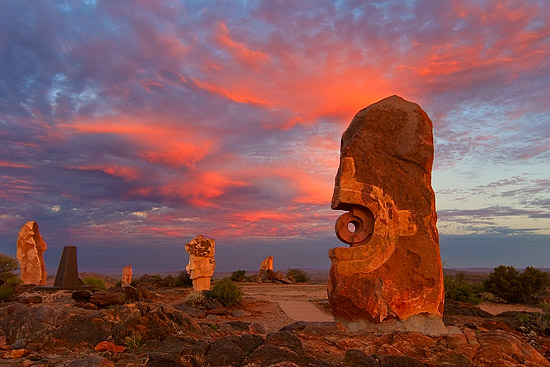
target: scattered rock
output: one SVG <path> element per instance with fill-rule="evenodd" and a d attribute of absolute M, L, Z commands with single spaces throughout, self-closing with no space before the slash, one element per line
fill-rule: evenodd
<path fill-rule="evenodd" d="M 240 345 L 240 339 L 235 336 L 228 336 L 216 340 L 209 349 L 205 359 L 206 363 L 212 366 L 240 366 L 246 355 Z"/>
<path fill-rule="evenodd" d="M 23 296 L 18 296 L 16 299 L 17 302 L 29 304 L 35 304 L 42 303 L 42 296 L 38 295 L 25 295 Z"/>
<path fill-rule="evenodd" d="M 120 292 L 97 291 L 89 298 L 89 302 L 101 308 L 102 308 L 114 305 L 120 305 L 124 304 L 126 299 L 124 294 Z"/>
<path fill-rule="evenodd" d="M 343 367 L 380 367 L 379 362 L 374 358 L 364 353 L 363 351 L 351 349 L 346 352 L 344 359 Z"/>
<path fill-rule="evenodd" d="M 245 317 L 250 315 L 250 312 L 238 309 L 232 311 L 231 314 L 234 317 Z"/>
<path fill-rule="evenodd" d="M 68 367 L 113 367 L 116 365 L 105 358 L 97 355 L 92 355 L 87 357 L 74 360 L 68 364 Z"/>
<path fill-rule="evenodd" d="M 102 341 L 95 346 L 94 349 L 96 352 L 107 351 L 118 353 L 120 353 L 124 352 L 127 348 L 124 346 L 116 345 L 113 343 L 109 341 Z"/>
<path fill-rule="evenodd" d="M 28 349 L 14 349 L 9 351 L 8 351 L 2 355 L 2 358 L 7 359 L 12 359 L 21 358 L 26 356 L 30 354 L 31 351 Z"/>

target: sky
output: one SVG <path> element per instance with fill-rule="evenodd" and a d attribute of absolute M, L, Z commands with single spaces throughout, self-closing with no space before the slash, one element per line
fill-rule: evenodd
<path fill-rule="evenodd" d="M 80 269 L 119 269 L 131 263 L 135 271 L 183 269 L 189 259 L 183 245 L 199 234 L 215 239 L 218 270 L 257 269 L 264 258 L 273 255 L 275 268 L 329 268 L 328 248 L 343 246 L 334 235 L 334 221 L 343 213 L 329 209 L 342 134 L 358 110 L 394 94 L 421 105 L 434 123 L 435 156 L 432 183 L 436 196 L 441 254 L 444 267 L 550 266 L 550 4 L 547 0 L 287 1 L 270 0 L 260 1 L 48 1 L 4 0 L 0 2 L 0 252 L 14 256 L 19 229 L 27 220 L 36 220 L 48 248 L 44 256 L 48 269 L 56 270 L 63 246 L 77 245 Z"/>

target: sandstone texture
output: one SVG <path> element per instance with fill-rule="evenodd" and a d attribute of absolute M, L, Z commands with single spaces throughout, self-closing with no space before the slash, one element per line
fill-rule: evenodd
<path fill-rule="evenodd" d="M 396 330 L 412 330 L 437 334 L 445 331 L 441 321 L 444 299 L 443 278 L 436 224 L 435 197 L 431 184 L 431 174 L 434 151 L 433 146 L 432 123 L 420 106 L 393 95 L 358 112 L 342 136 L 339 166 L 331 205 L 333 209 L 348 211 L 336 221 L 336 236 L 351 247 L 335 247 L 328 252 L 332 262 L 328 284 L 328 294 L 333 313 L 337 320 L 351 329 L 370 329 L 379 330 L 381 322 L 390 320 Z"/>
<path fill-rule="evenodd" d="M 133 272 L 132 267 L 133 266 L 129 265 L 125 267 L 124 267 L 122 271 L 122 277 L 121 279 L 122 287 L 127 287 L 131 285 Z"/>
<path fill-rule="evenodd" d="M 267 271 L 268 270 L 272 270 L 273 272 L 273 256 L 270 256 L 263 260 L 260 266 L 260 271 L 263 270 Z"/>
<path fill-rule="evenodd" d="M 189 262 L 186 268 L 187 272 L 189 273 L 193 283 L 193 289 L 196 291 L 210 290 L 210 282 L 216 266 L 214 255 L 215 255 L 215 239 L 206 239 L 201 234 L 186 244 L 185 248 L 189 255 Z"/>
<path fill-rule="evenodd" d="M 181 303 L 191 292 L 190 288 L 168 288 L 150 283 L 153 298 L 112 304 L 102 303 L 92 309 L 86 299 L 116 299 L 121 293 L 120 288 L 109 291 L 75 291 L 39 292 L 43 301 L 36 304 L 13 302 L 0 303 L 0 365 L 8 367 L 31 366 L 82 366 L 153 367 L 157 366 L 326 367 L 385 367 L 416 366 L 445 367 L 471 366 L 482 367 L 513 366 L 550 367 L 550 332 L 519 320 L 536 319 L 537 314 L 530 314 L 526 317 L 488 316 L 475 307 L 459 304 L 452 305 L 445 313 L 448 333 L 437 336 L 429 336 L 414 332 L 395 332 L 387 334 L 344 331 L 335 322 L 294 322 L 285 316 L 275 302 L 245 296 L 242 305 L 232 309 L 208 302 L 201 305 Z M 271 299 L 279 297 L 269 288 L 284 286 L 262 285 L 264 296 Z M 20 294 L 27 299 L 34 293 Z"/>
<path fill-rule="evenodd" d="M 43 239 L 40 234 L 37 222 L 33 221 L 28 221 L 21 227 L 17 241 L 16 257 L 20 264 L 20 277 L 24 284 L 28 284 L 45 285 L 47 276 L 43 255 L 47 248 L 46 242 Z"/>

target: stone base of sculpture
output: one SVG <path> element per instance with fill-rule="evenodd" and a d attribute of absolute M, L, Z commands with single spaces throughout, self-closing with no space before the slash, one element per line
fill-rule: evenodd
<path fill-rule="evenodd" d="M 335 321 L 341 325 L 346 331 L 353 332 L 371 332 L 381 334 L 392 334 L 397 331 L 417 332 L 425 335 L 436 336 L 447 335 L 448 331 L 443 322 L 441 317 L 428 314 L 415 314 L 404 320 L 392 319 L 379 323 L 366 320 L 351 321 L 340 318 L 335 318 Z"/>

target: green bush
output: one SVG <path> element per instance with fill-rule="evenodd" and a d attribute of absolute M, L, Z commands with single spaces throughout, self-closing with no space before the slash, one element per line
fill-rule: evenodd
<path fill-rule="evenodd" d="M 130 351 L 138 353 L 141 352 L 142 347 L 146 345 L 145 339 L 139 334 L 132 334 L 131 336 L 127 336 L 124 340 L 125 345 Z"/>
<path fill-rule="evenodd" d="M 233 271 L 230 277 L 231 280 L 237 282 L 241 282 L 247 279 L 245 270 L 236 270 L 238 271 Z"/>
<path fill-rule="evenodd" d="M 178 287 L 191 287 L 192 285 L 192 279 L 191 279 L 189 274 L 185 271 L 181 271 L 178 275 L 175 280 L 175 286 Z"/>
<path fill-rule="evenodd" d="M 14 277 L 7 279 L 4 284 L 0 287 L 0 301 L 5 302 L 14 301 L 15 299 L 15 291 L 14 289 L 17 284 L 21 284 L 22 283 L 20 279 L 15 277 Z"/>
<path fill-rule="evenodd" d="M 192 291 L 186 296 L 185 301 L 186 303 L 191 305 L 195 307 L 204 305 L 206 298 L 204 292 L 200 291 Z"/>
<path fill-rule="evenodd" d="M 106 288 L 104 280 L 100 278 L 92 276 L 89 276 L 82 279 L 82 280 L 85 285 L 90 285 L 95 287 L 96 289 L 101 290 L 106 290 Z"/>
<path fill-rule="evenodd" d="M 481 303 L 481 299 L 480 294 L 483 290 L 483 285 L 471 284 L 465 281 L 465 277 L 464 273 L 458 273 L 455 277 L 447 276 L 444 277 L 445 294 L 445 298 L 456 301 L 470 304 L 477 305 Z"/>
<path fill-rule="evenodd" d="M 6 281 L 11 278 L 15 277 L 14 271 L 19 270 L 19 262 L 14 258 L 8 255 L 0 253 L 0 280 Z"/>
<path fill-rule="evenodd" d="M 287 277 L 292 280 L 298 283 L 304 283 L 309 281 L 310 279 L 309 275 L 301 269 L 299 268 L 289 268 L 286 274 Z"/>
<path fill-rule="evenodd" d="M 527 302 L 531 301 L 534 295 L 544 289 L 549 283 L 548 274 L 532 267 L 527 267 L 523 273 L 518 272 L 513 266 L 504 266 L 502 265 L 494 269 L 494 270 L 484 282 L 484 286 L 486 290 L 508 302 Z"/>
<path fill-rule="evenodd" d="M 212 291 L 210 292 L 211 296 L 219 301 L 226 306 L 230 307 L 236 305 L 240 304 L 242 300 L 242 292 L 239 286 L 232 282 L 230 278 L 224 278 L 224 279 L 217 281 L 212 288 Z"/>

